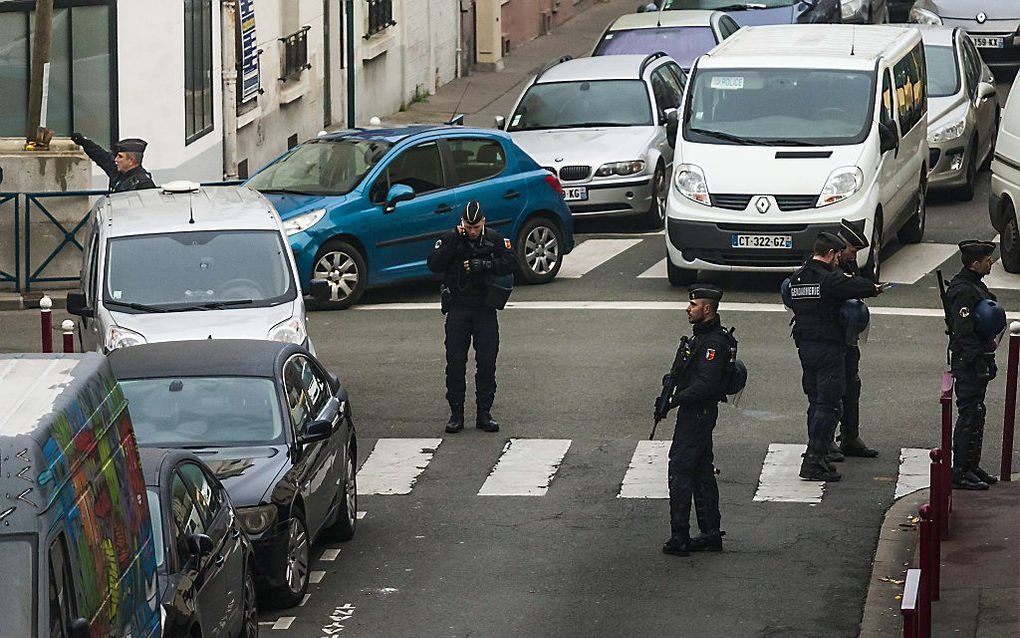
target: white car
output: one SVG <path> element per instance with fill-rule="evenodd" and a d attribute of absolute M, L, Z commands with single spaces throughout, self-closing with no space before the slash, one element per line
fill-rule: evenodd
<path fill-rule="evenodd" d="M 869 275 L 879 278 L 881 248 L 896 234 L 902 242 L 917 243 L 924 237 L 928 144 L 925 62 L 920 35 L 917 29 L 850 25 L 785 25 L 744 28 L 697 61 L 689 80 L 676 145 L 676 169 L 667 209 L 667 269 L 670 282 L 678 286 L 695 280 L 697 270 L 793 271 L 803 263 L 820 231 L 837 231 L 843 218 L 862 225 L 872 245 L 859 254 Z"/>
<path fill-rule="evenodd" d="M 576 59 L 562 58 L 538 74 L 521 95 L 508 120 L 497 116 L 496 128 L 504 128 L 521 148 L 562 182 L 566 201 L 574 218 L 596 216 L 638 216 L 647 227 L 662 228 L 674 154 L 666 126 L 675 125 L 686 76 L 674 60 L 661 52 L 649 55 L 620 55 Z"/>
<path fill-rule="evenodd" d="M 631 54 L 647 54 L 663 51 L 675 60 L 686 73 L 691 67 L 695 59 L 713 48 L 741 28 L 732 18 L 722 11 L 696 10 L 675 10 L 629 14 L 620 17 L 607 28 L 593 51 L 592 56 Z"/>
<path fill-rule="evenodd" d="M 1020 82 L 1014 82 L 1011 89 L 1002 117 L 992 163 L 991 191 L 989 197 L 989 213 L 992 226 L 1000 233 L 1000 254 L 1002 263 L 1005 270 L 1012 273 L 1020 273 L 1020 227 L 1017 216 L 1020 209 L 1020 88 Z"/>

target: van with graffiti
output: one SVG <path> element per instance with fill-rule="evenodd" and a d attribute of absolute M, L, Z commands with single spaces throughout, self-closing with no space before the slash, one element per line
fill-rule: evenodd
<path fill-rule="evenodd" d="M 0 572 L 4 578 L 4 594 L 0 599 L 0 638 L 30 637 L 93 638 L 121 637 L 142 638 L 159 637 L 160 625 L 154 541 L 144 480 L 125 398 L 104 356 L 92 353 L 80 355 L 0 354 L 0 471 Z"/>

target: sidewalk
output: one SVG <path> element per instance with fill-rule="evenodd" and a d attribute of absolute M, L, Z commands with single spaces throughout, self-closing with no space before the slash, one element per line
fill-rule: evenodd
<path fill-rule="evenodd" d="M 639 3 L 637 0 L 606 0 L 593 6 L 544 36 L 539 37 L 516 48 L 504 60 L 504 70 L 500 72 L 475 72 L 472 76 L 458 78 L 441 87 L 437 93 L 428 97 L 426 101 L 413 104 L 407 110 L 383 117 L 384 125 L 400 125 L 419 123 L 444 123 L 455 114 L 464 113 L 465 125 L 492 128 L 495 115 L 507 115 L 530 78 L 548 62 L 566 54 L 577 57 L 588 56 L 608 24 L 621 15 L 634 12 Z M 366 120 L 374 114 L 362 114 Z"/>
<path fill-rule="evenodd" d="M 1020 475 L 1015 475 L 1012 481 L 998 484 L 985 492 L 955 491 L 950 537 L 942 543 L 941 599 L 932 605 L 933 638 L 1014 638 L 1020 634 L 1018 622 L 1018 568 L 1020 532 Z M 905 569 L 917 566 L 918 531 L 909 518 L 916 514 L 918 506 L 928 500 L 929 491 L 925 490 L 904 497 L 889 510 L 882 526 L 860 633 L 862 637 L 903 635 L 898 596 L 902 593 Z"/>

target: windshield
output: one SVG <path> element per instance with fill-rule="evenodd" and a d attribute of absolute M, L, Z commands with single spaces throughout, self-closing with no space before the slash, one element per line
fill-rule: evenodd
<path fill-rule="evenodd" d="M 665 0 L 664 9 L 668 10 L 683 9 L 709 9 L 714 10 L 719 9 L 729 11 L 749 9 L 761 9 L 791 6 L 800 0 L 751 0 L 746 2 L 738 0 Z"/>
<path fill-rule="evenodd" d="M 717 43 L 711 28 L 707 27 L 670 27 L 626 30 L 607 33 L 593 55 L 642 54 L 648 54 L 664 51 L 686 70 L 690 68 L 696 58 L 713 48 Z"/>
<path fill-rule="evenodd" d="M 531 85 L 510 121 L 507 131 L 519 131 L 558 128 L 577 128 L 601 126 L 652 126 L 652 113 L 646 84 L 640 80 L 608 80 L 561 82 Z"/>
<path fill-rule="evenodd" d="M 0 599 L 0 638 L 21 638 L 33 635 L 33 587 L 34 559 L 33 546 L 28 540 L 16 539 L 0 539 L 0 573 L 10 578 L 15 574 L 25 586 L 8 586 Z"/>
<path fill-rule="evenodd" d="M 271 379 L 252 377 L 185 377 L 181 378 L 159 378 L 122 381 L 121 385 L 128 402 L 136 437 L 140 445 L 162 447 L 237 447 L 283 443 L 283 427 L 275 384 Z"/>
<path fill-rule="evenodd" d="M 947 46 L 926 46 L 924 47 L 928 78 L 928 97 L 947 97 L 957 93 L 960 86 L 960 75 L 954 48 Z"/>
<path fill-rule="evenodd" d="M 313 140 L 302 145 L 264 169 L 252 178 L 247 185 L 264 193 L 283 192 L 312 195 L 339 195 L 348 193 L 357 186 L 368 171 L 384 156 L 391 146 L 388 142 L 380 140 L 367 140 L 347 138 L 339 140 Z"/>
<path fill-rule="evenodd" d="M 727 69 L 698 71 L 692 81 L 685 112 L 684 139 L 697 142 L 727 144 L 830 145 L 861 143 L 870 131 L 874 94 L 872 74 L 866 72 L 778 68 L 774 69 Z"/>
<path fill-rule="evenodd" d="M 158 492 L 152 487 L 147 490 L 148 503 L 153 533 L 157 570 L 164 566 L 166 548 L 164 544 L 160 503 Z"/>
<path fill-rule="evenodd" d="M 263 307 L 291 301 L 296 298 L 296 287 L 282 237 L 278 231 L 199 231 L 123 237 L 109 240 L 104 303 L 113 310 L 127 312 L 154 312 L 217 309 L 224 307 Z"/>

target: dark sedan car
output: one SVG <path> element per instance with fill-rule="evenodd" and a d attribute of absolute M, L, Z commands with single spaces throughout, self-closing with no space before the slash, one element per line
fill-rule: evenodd
<path fill-rule="evenodd" d="M 252 544 L 241 529 L 229 497 L 221 484 L 197 456 L 186 451 L 165 449 L 142 449 L 140 453 L 156 549 L 157 577 L 163 617 L 161 634 L 165 637 L 186 636 L 228 636 L 232 638 L 255 638 L 259 633 Z"/>
<path fill-rule="evenodd" d="M 251 538 L 255 549 L 257 583 L 274 605 L 293 606 L 301 601 L 308 586 L 311 544 L 326 534 L 341 541 L 351 538 L 355 533 L 357 500 L 356 479 L 357 442 L 346 390 L 308 351 L 298 345 L 267 341 L 228 340 L 201 340 L 140 345 L 116 350 L 109 358 L 128 399 L 138 442 L 142 446 L 188 448 L 201 458 L 221 480 L 236 507 L 240 525 Z"/>

